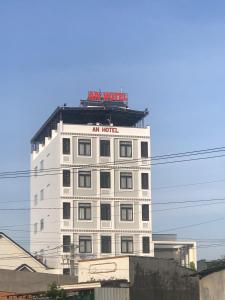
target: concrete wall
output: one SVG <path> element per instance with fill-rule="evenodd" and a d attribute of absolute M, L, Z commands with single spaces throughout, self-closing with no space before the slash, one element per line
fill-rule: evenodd
<path fill-rule="evenodd" d="M 78 275 L 79 283 L 86 282 L 97 281 L 112 280 L 116 280 L 123 279 L 128 281 L 129 283 L 129 258 L 128 256 L 124 257 L 118 257 L 102 259 L 80 261 L 79 263 L 78 270 Z"/>
<path fill-rule="evenodd" d="M 154 299 L 167 300 L 181 300 L 199 300 L 199 293 L 198 278 L 189 276 L 193 273 L 191 270 L 178 266 L 174 261 L 154 258 L 130 257 L 130 281 L 131 289 L 130 291 L 131 295 L 130 299 L 133 300 L 139 299 L 144 300 Z"/>
<path fill-rule="evenodd" d="M 45 291 L 48 289 L 48 285 L 55 282 L 60 285 L 73 284 L 77 282 L 76 277 L 65 276 L 61 275 L 57 275 L 38 273 L 22 272 L 18 271 L 4 270 L 0 270 L 0 291 L 8 292 L 25 293 L 37 292 L 41 291 Z"/>
<path fill-rule="evenodd" d="M 221 300 L 225 299 L 225 270 L 220 270 L 222 271 L 215 272 L 208 275 L 200 279 L 199 283 L 200 289 L 200 300 Z"/>

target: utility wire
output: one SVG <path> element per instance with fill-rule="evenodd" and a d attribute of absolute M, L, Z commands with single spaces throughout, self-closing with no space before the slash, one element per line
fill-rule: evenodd
<path fill-rule="evenodd" d="M 218 158 L 225 157 L 225 153 L 224 155 L 219 155 L 203 157 L 186 159 L 181 160 L 177 160 L 162 162 L 153 163 L 142 165 L 141 166 L 143 169 L 147 167 L 148 166 L 162 165 L 169 164 L 180 163 L 194 161 L 206 160 L 214 158 Z M 49 176 L 62 175 L 63 173 L 62 171 L 57 173 L 37 174 L 20 175 L 0 176 L 0 180 L 2 179 L 6 179 L 25 178 L 38 177 Z M 71 169 L 73 170 L 73 174 L 76 174 L 80 172 L 78 171 L 74 171 L 74 169 L 85 170 L 93 168 L 88 165 L 84 165 L 84 166 L 76 168 L 77 167 L 66 167 L 63 169 Z M 128 161 L 126 164 L 126 167 L 124 164 L 122 169 L 126 169 L 130 167 L 128 165 L 127 167 Z M 109 169 L 113 169 L 112 167 L 110 168 L 104 168 L 105 170 Z M 97 167 L 94 167 L 96 169 L 92 169 L 96 171 L 97 171 Z M 140 169 L 140 166 L 136 166 L 134 167 L 139 167 Z M 98 168 L 100 167 L 98 164 Z"/>
<path fill-rule="evenodd" d="M 159 155 L 146 158 L 134 159 L 126 159 L 109 162 L 94 164 L 89 164 L 82 166 L 73 166 L 72 169 L 77 169 L 90 168 L 102 166 L 113 165 L 120 165 L 124 163 L 126 164 L 147 161 L 152 161 L 156 160 L 167 159 L 197 155 L 202 155 L 214 153 L 221 152 L 225 151 L 225 147 L 219 147 L 215 148 L 211 148 L 200 150 L 191 151 L 169 154 Z M 16 175 L 22 175 L 21 177 L 24 175 L 31 175 L 40 176 L 40 175 L 36 173 L 42 173 L 58 171 L 62 169 L 60 168 L 46 168 L 48 169 L 39 170 L 31 169 L 33 170 L 28 170 L 10 171 L 0 172 L 0 177 L 6 178 Z M 214 156 L 210 156 L 203 158 L 195 158 L 186 160 L 172 161 L 160 163 L 151 163 L 151 165 L 155 165 L 168 163 L 172 163 L 188 161 L 194 160 L 205 159 L 221 157 L 225 156 L 225 155 L 218 155 Z M 52 175 L 50 174 L 41 174 L 41 176 L 46 175 Z"/>
<path fill-rule="evenodd" d="M 193 224 L 186 225 L 178 227 L 175 227 L 171 228 L 158 231 L 155 232 L 155 234 L 165 232 L 177 230 L 189 228 L 207 224 L 216 222 L 223 221 L 225 220 L 224 216 L 223 218 L 219 218 L 215 219 L 202 222 Z"/>
<path fill-rule="evenodd" d="M 225 197 L 221 197 L 223 198 L 215 198 L 199 199 L 193 200 L 175 201 L 159 202 L 155 202 L 149 201 L 149 198 L 144 198 L 142 199 L 143 203 L 134 203 L 131 205 L 136 206 L 141 206 L 144 204 L 148 204 L 152 206 L 159 205 L 169 205 L 180 204 L 193 203 L 206 202 L 221 201 L 225 201 Z M 22 208 L 18 207 L 8 208 L 0 207 L 0 211 L 3 210 L 10 210 L 14 211 L 19 210 L 40 210 L 44 209 L 55 210 L 61 210 L 64 208 L 62 207 L 58 207 L 54 206 L 48 207 L 35 207 L 37 206 L 30 208 L 26 207 L 22 207 Z M 107 202 L 104 202 L 103 198 L 92 198 L 92 200 L 86 199 L 76 199 L 72 198 L 72 199 L 66 197 L 66 199 L 62 199 L 66 202 L 71 201 L 69 200 L 75 201 L 81 203 L 93 203 L 93 200 L 98 201 L 98 200 L 103 202 L 105 203 Z M 131 198 L 127 197 L 128 199 L 123 199 L 123 204 L 129 204 L 129 201 L 140 201 L 140 199 L 136 198 Z M 45 201 L 51 199 L 59 199 L 57 198 L 46 198 L 42 200 L 40 200 L 40 202 Z M 101 207 L 101 205 L 97 205 L 93 204 L 90 206 L 93 208 L 97 207 Z M 107 201 L 112 201 L 116 197 L 110 198 L 106 197 Z M 114 203 L 114 207 L 122 205 L 120 204 L 122 203 Z M 9 203 L 12 201 L 6 201 L 3 203 Z M 72 208 L 76 208 L 79 206 L 72 206 Z M 126 201 L 125 203 L 124 200 Z"/>

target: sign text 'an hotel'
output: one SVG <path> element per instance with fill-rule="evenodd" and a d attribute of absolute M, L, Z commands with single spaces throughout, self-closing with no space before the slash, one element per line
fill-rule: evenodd
<path fill-rule="evenodd" d="M 95 126 L 92 128 L 92 132 L 96 132 L 109 133 L 119 133 L 118 128 L 114 127 L 99 127 Z"/>

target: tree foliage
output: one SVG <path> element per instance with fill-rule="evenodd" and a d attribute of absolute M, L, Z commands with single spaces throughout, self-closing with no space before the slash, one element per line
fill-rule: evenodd
<path fill-rule="evenodd" d="M 193 269 L 191 270 L 196 271 L 195 263 L 192 261 L 190 263 L 190 269 Z"/>
<path fill-rule="evenodd" d="M 61 300 L 65 300 L 67 295 L 66 291 L 65 290 L 60 288 L 56 283 L 57 282 L 54 282 L 49 285 L 48 290 L 46 293 L 46 297 L 49 299 L 56 300 L 54 299 Z"/>

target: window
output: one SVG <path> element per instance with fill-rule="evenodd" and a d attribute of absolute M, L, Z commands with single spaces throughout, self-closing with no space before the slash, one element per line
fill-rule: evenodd
<path fill-rule="evenodd" d="M 34 234 L 36 234 L 38 229 L 38 223 L 34 223 Z"/>
<path fill-rule="evenodd" d="M 92 251 L 92 243 L 91 236 L 80 236 L 79 239 L 79 252 L 82 253 L 91 253 Z"/>
<path fill-rule="evenodd" d="M 142 221 L 149 221 L 149 205 L 147 204 L 143 204 L 142 207 Z"/>
<path fill-rule="evenodd" d="M 34 205 L 36 206 L 38 203 L 38 195 L 36 193 L 34 196 Z"/>
<path fill-rule="evenodd" d="M 141 183 L 142 189 L 149 189 L 149 174 L 147 173 L 142 173 L 141 176 Z"/>
<path fill-rule="evenodd" d="M 41 160 L 40 163 L 40 171 L 41 173 L 44 169 L 44 160 Z"/>
<path fill-rule="evenodd" d="M 82 156 L 91 156 L 91 140 L 89 139 L 81 139 L 79 140 L 78 141 L 78 154 Z"/>
<path fill-rule="evenodd" d="M 102 171 L 100 173 L 100 187 L 103 188 L 110 188 L 111 185 L 110 180 L 110 172 Z"/>
<path fill-rule="evenodd" d="M 143 253 L 150 253 L 150 245 L 149 241 L 150 241 L 149 237 L 142 237 L 142 243 Z"/>
<path fill-rule="evenodd" d="M 121 204 L 120 207 L 120 217 L 121 221 L 132 221 L 133 219 L 133 205 L 131 204 Z"/>
<path fill-rule="evenodd" d="M 70 219 L 70 203 L 68 202 L 64 202 L 63 205 L 63 219 Z"/>
<path fill-rule="evenodd" d="M 148 142 L 141 142 L 141 157 L 144 158 L 148 158 Z"/>
<path fill-rule="evenodd" d="M 70 170 L 63 170 L 63 187 L 70 187 Z"/>
<path fill-rule="evenodd" d="M 70 139 L 68 138 L 63 138 L 63 154 L 65 155 L 69 155 L 70 153 Z"/>
<path fill-rule="evenodd" d="M 111 236 L 101 236 L 101 252 L 104 253 L 111 253 Z"/>
<path fill-rule="evenodd" d="M 100 140 L 100 156 L 110 156 L 110 141 L 108 140 Z"/>
<path fill-rule="evenodd" d="M 71 240 L 71 236 L 69 235 L 63 235 L 63 252 L 70 252 Z"/>
<path fill-rule="evenodd" d="M 121 172 L 120 175 L 120 189 L 131 189 L 133 188 L 132 177 L 132 173 L 130 172 Z"/>
<path fill-rule="evenodd" d="M 40 231 L 43 231 L 44 229 L 44 221 L 43 217 L 40 221 Z"/>
<path fill-rule="evenodd" d="M 78 174 L 79 181 L 78 183 L 79 187 L 86 188 L 90 188 L 91 186 L 91 172 L 89 171 L 79 171 Z"/>
<path fill-rule="evenodd" d="M 109 204 L 101 204 L 101 220 L 111 220 L 111 205 Z"/>
<path fill-rule="evenodd" d="M 40 192 L 40 200 L 44 200 L 44 190 L 43 188 Z"/>
<path fill-rule="evenodd" d="M 78 208 L 79 206 L 79 220 L 91 220 L 91 204 L 89 203 L 79 203 Z"/>
<path fill-rule="evenodd" d="M 70 275 L 70 268 L 63 268 L 63 275 Z"/>
<path fill-rule="evenodd" d="M 121 237 L 121 253 L 133 253 L 133 237 Z"/>
<path fill-rule="evenodd" d="M 120 141 L 120 157 L 132 157 L 132 142 L 130 141 Z"/>

